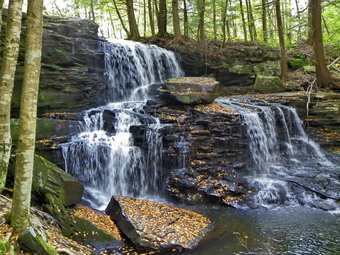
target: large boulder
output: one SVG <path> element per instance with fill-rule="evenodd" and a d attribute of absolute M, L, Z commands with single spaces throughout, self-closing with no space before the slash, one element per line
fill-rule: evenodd
<path fill-rule="evenodd" d="M 280 78 L 275 76 L 257 75 L 256 78 L 254 86 L 254 90 L 257 92 L 264 93 L 272 93 L 281 92 L 285 91 L 285 88 Z"/>
<path fill-rule="evenodd" d="M 32 188 L 36 198 L 40 198 L 45 199 L 45 195 L 49 193 L 59 198 L 62 202 L 64 206 L 68 206 L 79 203 L 82 199 L 84 189 L 83 185 L 72 176 L 62 170 L 52 163 L 39 155 L 35 155 L 34 162 L 34 167 L 33 184 Z"/>
<path fill-rule="evenodd" d="M 219 83 L 214 78 L 210 77 L 183 77 L 177 78 L 170 79 L 165 82 L 164 89 L 160 91 L 163 92 L 163 95 L 169 95 L 173 99 L 178 102 L 186 104 L 194 104 L 209 103 L 219 96 Z"/>
<path fill-rule="evenodd" d="M 140 246 L 157 250 L 187 249 L 191 249 L 197 245 L 212 227 L 210 220 L 203 215 L 190 211 L 174 207 L 166 204 L 153 202 L 144 200 L 126 197 L 114 196 L 111 200 L 105 211 L 118 226 L 123 233 L 135 244 Z"/>

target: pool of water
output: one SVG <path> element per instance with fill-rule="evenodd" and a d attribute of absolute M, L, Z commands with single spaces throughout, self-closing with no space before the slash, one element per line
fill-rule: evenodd
<path fill-rule="evenodd" d="M 199 211 L 208 216 L 213 222 L 215 228 L 208 235 L 202 243 L 195 250 L 183 252 L 181 254 L 209 255 L 222 254 L 292 254 L 296 255 L 307 254 L 319 255 L 324 254 L 340 254 L 340 215 L 319 210 L 301 207 L 291 208 L 281 208 L 274 210 L 267 210 L 263 211 L 249 210 L 246 211 L 223 207 L 215 207 L 211 208 L 199 208 Z"/>

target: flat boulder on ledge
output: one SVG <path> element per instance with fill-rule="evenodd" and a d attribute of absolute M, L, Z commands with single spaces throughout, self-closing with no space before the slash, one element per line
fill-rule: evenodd
<path fill-rule="evenodd" d="M 187 249 L 191 249 L 199 243 L 208 231 L 212 229 L 211 221 L 206 217 L 200 214 L 187 210 L 174 207 L 166 204 L 128 197 L 113 196 L 105 211 L 118 226 L 123 233 L 136 245 L 161 251 L 175 249 L 180 250 Z"/>
<path fill-rule="evenodd" d="M 160 90 L 163 96 L 167 97 L 171 101 L 179 102 L 192 105 L 195 104 L 203 104 L 210 103 L 219 96 L 219 88 L 220 84 L 215 78 L 211 77 L 180 77 L 166 80 L 164 87 Z"/>

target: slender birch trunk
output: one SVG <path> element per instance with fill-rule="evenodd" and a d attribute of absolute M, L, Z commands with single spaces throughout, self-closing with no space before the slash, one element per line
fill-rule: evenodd
<path fill-rule="evenodd" d="M 282 80 L 286 80 L 287 78 L 287 59 L 285 47 L 284 32 L 281 14 L 280 1 L 281 0 L 276 0 L 275 4 L 277 23 L 278 29 L 278 33 L 280 49 L 280 54 L 281 74 L 281 78 Z"/>
<path fill-rule="evenodd" d="M 43 0 L 28 0 L 28 14 L 27 25 L 25 62 L 24 71 L 20 113 L 20 122 L 18 146 L 16 156 L 15 180 L 14 187 L 13 200 L 11 212 L 11 224 L 16 232 L 20 232 L 29 226 L 30 205 L 32 184 L 34 153 L 35 149 L 36 123 L 38 93 L 41 63 L 41 52 L 42 46 Z"/>
<path fill-rule="evenodd" d="M 10 112 L 11 100 L 14 83 L 14 78 L 17 62 L 21 29 L 22 6 L 23 2 L 22 0 L 11 0 L 9 3 L 8 17 L 5 41 L 5 46 L 0 73 L 0 118 L 0 193 L 2 192 L 5 186 L 12 142 L 10 130 Z"/>

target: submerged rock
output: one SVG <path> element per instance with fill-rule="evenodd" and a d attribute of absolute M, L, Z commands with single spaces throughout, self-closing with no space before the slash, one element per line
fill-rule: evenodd
<path fill-rule="evenodd" d="M 186 249 L 191 249 L 197 245 L 212 227 L 210 220 L 203 215 L 190 211 L 178 208 L 165 204 L 127 197 L 113 196 L 105 211 L 118 226 L 123 233 L 135 244 L 140 246 L 157 250 Z"/>
<path fill-rule="evenodd" d="M 183 77 L 181 78 L 176 78 L 170 79 L 165 82 L 164 91 L 162 89 L 163 95 L 169 95 L 171 99 L 186 104 L 194 104 L 209 103 L 219 96 L 219 82 L 216 81 L 215 78 L 209 77 Z"/>

